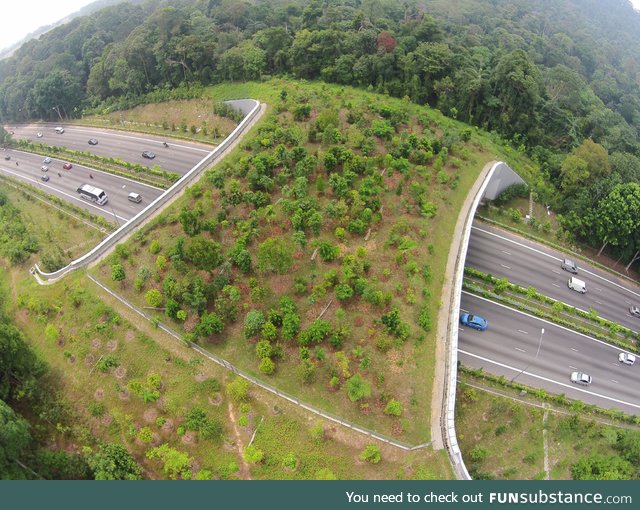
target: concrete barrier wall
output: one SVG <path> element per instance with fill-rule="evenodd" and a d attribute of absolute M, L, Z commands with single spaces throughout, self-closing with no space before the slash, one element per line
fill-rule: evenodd
<path fill-rule="evenodd" d="M 452 300 L 449 312 L 449 351 L 447 355 L 446 366 L 447 372 L 446 377 L 444 413 L 442 423 L 444 435 L 452 465 L 458 479 L 472 480 L 463 459 L 457 440 L 455 425 L 455 412 L 457 377 L 458 351 L 458 330 L 461 295 L 465 263 L 473 220 L 479 204 L 484 197 L 488 187 L 492 186 L 492 193 L 498 193 L 513 183 L 513 179 L 501 179 L 501 184 L 495 185 L 494 178 L 497 171 L 500 176 L 504 176 L 509 171 L 515 174 L 504 162 L 496 162 L 491 167 L 476 193 L 472 203 L 467 211 L 458 252 L 452 292 Z"/>
<path fill-rule="evenodd" d="M 47 273 L 41 270 L 37 264 L 30 271 L 39 283 L 44 284 L 53 283 L 73 271 L 98 261 L 117 244 L 122 241 L 136 229 L 152 218 L 154 214 L 163 208 L 180 195 L 188 185 L 197 180 L 205 170 L 223 154 L 248 128 L 261 109 L 261 105 L 258 101 L 251 99 L 226 101 L 226 103 L 248 113 L 228 137 L 224 140 L 199 162 L 186 174 L 166 191 L 133 218 L 106 238 L 89 252 L 75 260 L 63 268 L 51 273 Z"/>

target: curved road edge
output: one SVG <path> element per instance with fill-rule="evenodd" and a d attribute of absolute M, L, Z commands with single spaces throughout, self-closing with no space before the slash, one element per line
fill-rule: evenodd
<path fill-rule="evenodd" d="M 471 480 L 458 445 L 455 424 L 455 411 L 458 352 L 458 316 L 460 305 L 464 267 L 471 229 L 476 210 L 496 169 L 505 163 L 491 161 L 485 165 L 468 195 L 458 216 L 444 276 L 443 299 L 449 301 L 448 313 L 439 313 L 438 320 L 436 351 L 436 360 L 445 362 L 436 363 L 432 401 L 432 437 L 434 449 L 446 447 L 455 474 L 458 479 Z M 439 420 L 434 419 L 439 416 Z"/>
<path fill-rule="evenodd" d="M 225 140 L 216 147 L 187 173 L 164 193 L 150 204 L 137 215 L 105 239 L 90 251 L 57 271 L 50 273 L 43 272 L 36 263 L 29 271 L 39 283 L 43 285 L 54 283 L 69 273 L 80 268 L 95 264 L 104 258 L 117 243 L 125 241 L 137 228 L 142 226 L 175 201 L 184 191 L 186 187 L 200 177 L 203 172 L 213 164 L 221 160 L 228 152 L 234 148 L 246 132 L 250 130 L 261 117 L 266 109 L 266 105 L 256 100 L 250 99 L 226 101 L 229 105 L 234 105 L 245 112 L 245 117 Z"/>

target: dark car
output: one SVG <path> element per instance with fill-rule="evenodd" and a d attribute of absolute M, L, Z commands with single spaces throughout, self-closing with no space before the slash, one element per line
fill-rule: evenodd
<path fill-rule="evenodd" d="M 68 170 L 72 169 L 73 165 L 71 163 L 67 162 L 63 164 L 63 168 Z"/>
<path fill-rule="evenodd" d="M 488 325 L 488 321 L 480 316 L 474 315 L 467 313 L 463 313 L 460 317 L 460 322 L 465 325 L 477 330 L 482 331 L 486 330 Z"/>
<path fill-rule="evenodd" d="M 88 141 L 88 144 L 91 145 L 96 145 L 98 144 L 98 140 L 94 138 L 90 138 Z"/>
<path fill-rule="evenodd" d="M 48 175 L 46 174 L 45 174 L 41 176 L 41 180 L 45 182 L 49 181 L 50 179 Z"/>
<path fill-rule="evenodd" d="M 5 155 L 4 159 L 6 160 L 10 160 L 11 158 L 11 156 L 7 154 L 8 155 Z"/>
<path fill-rule="evenodd" d="M 142 157 L 148 159 L 153 159 L 156 157 L 155 153 L 154 153 L 150 151 L 145 151 L 143 152 L 142 153 Z"/>

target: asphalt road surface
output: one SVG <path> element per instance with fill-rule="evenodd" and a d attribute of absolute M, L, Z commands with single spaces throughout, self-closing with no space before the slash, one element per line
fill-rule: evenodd
<path fill-rule="evenodd" d="M 105 157 L 116 157 L 124 161 L 149 166 L 158 165 L 163 170 L 174 172 L 184 175 L 215 147 L 194 142 L 175 141 L 170 139 L 152 135 L 82 126 L 67 126 L 63 124 L 29 124 L 16 126 L 7 126 L 6 129 L 14 131 L 13 138 L 18 139 L 27 139 L 31 141 L 82 151 L 89 152 Z M 157 155 L 154 159 L 147 159 L 142 157 L 142 151 L 151 151 Z M 64 126 L 65 131 L 62 135 L 56 133 L 54 128 L 58 125 Z M 89 138 L 94 138 L 99 141 L 97 145 L 88 145 Z M 163 147 L 162 141 L 167 141 L 169 148 Z M 37 137 L 38 132 L 42 132 L 42 138 Z"/>
<path fill-rule="evenodd" d="M 136 181 L 75 164 L 71 170 L 66 170 L 62 168 L 64 161 L 53 157 L 51 163 L 47 164 L 48 172 L 42 172 L 44 156 L 13 150 L 0 151 L 0 171 L 4 174 L 24 181 L 73 204 L 82 207 L 95 214 L 99 214 L 109 220 L 121 225 L 133 217 L 165 191 Z M 107 204 L 101 206 L 81 198 L 77 191 L 78 186 L 85 183 L 91 184 L 102 189 L 107 193 L 109 200 Z M 130 192 L 136 192 L 144 198 L 139 204 L 128 201 L 127 197 Z M 40 179 L 46 173 L 49 177 L 49 182 L 44 182 Z M 8 155 L 10 160 L 4 158 Z"/>
<path fill-rule="evenodd" d="M 615 408 L 634 415 L 640 415 L 640 361 L 631 367 L 618 362 L 619 348 L 593 339 L 543 320 L 463 292 L 461 303 L 461 312 L 468 312 L 482 316 L 490 322 L 486 331 L 481 332 L 459 324 L 459 358 L 464 365 L 474 368 L 482 367 L 488 372 L 504 376 L 508 379 L 559 394 L 604 408 Z M 570 374 L 575 371 L 582 371 L 592 376 L 594 382 L 588 387 L 576 385 L 570 381 Z M 542 343 L 540 340 L 543 327 Z"/>
<path fill-rule="evenodd" d="M 631 282 L 617 277 L 580 261 L 575 261 L 578 266 L 578 278 L 586 283 L 587 293 L 581 294 L 568 288 L 567 282 L 572 275 L 560 267 L 561 261 L 567 255 L 540 244 L 533 242 L 484 224 L 476 222 L 472 229 L 465 265 L 493 275 L 498 278 L 505 277 L 511 282 L 526 287 L 532 286 L 543 294 L 586 311 L 593 307 L 600 316 L 637 331 L 640 329 L 640 319 L 630 315 L 629 308 L 631 304 L 640 305 L 640 288 Z"/>

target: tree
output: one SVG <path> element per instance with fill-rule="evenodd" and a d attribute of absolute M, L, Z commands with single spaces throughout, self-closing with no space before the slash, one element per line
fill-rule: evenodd
<path fill-rule="evenodd" d="M 186 257 L 193 263 L 196 268 L 207 271 L 210 271 L 219 266 L 223 262 L 222 253 L 222 249 L 220 244 L 209 239 L 199 236 L 192 241 L 186 250 Z"/>
<path fill-rule="evenodd" d="M 179 216 L 179 220 L 182 225 L 184 230 L 186 234 L 192 237 L 198 234 L 200 231 L 199 212 L 188 208 L 187 207 L 183 207 L 180 212 Z"/>
<path fill-rule="evenodd" d="M 572 476 L 574 480 L 628 480 L 632 478 L 634 474 L 634 469 L 630 462 L 617 456 L 607 456 L 597 453 L 592 453 L 591 455 L 581 458 L 571 467 Z"/>
<path fill-rule="evenodd" d="M 245 379 L 238 376 L 231 382 L 227 384 L 226 389 L 229 396 L 234 402 L 239 403 L 247 401 L 249 398 L 249 391 L 250 387 L 249 382 Z"/>
<path fill-rule="evenodd" d="M 221 333 L 224 329 L 224 324 L 220 317 L 216 313 L 212 312 L 213 313 L 206 313 L 202 315 L 200 321 L 194 330 L 194 332 L 197 336 L 204 337 L 209 337 L 214 334 Z"/>
<path fill-rule="evenodd" d="M 615 186 L 613 190 L 599 205 L 596 223 L 596 233 L 599 240 L 603 243 L 599 255 L 607 244 L 619 247 L 622 250 L 630 248 L 632 252 L 640 247 L 640 234 L 638 230 L 640 219 L 640 184 L 632 182 Z"/>
<path fill-rule="evenodd" d="M 389 400 L 385 408 L 384 413 L 388 415 L 395 416 L 401 416 L 402 412 L 402 407 L 401 403 L 396 400 L 392 399 L 390 400 Z"/>
<path fill-rule="evenodd" d="M 266 319 L 263 312 L 259 310 L 250 310 L 246 315 L 244 321 L 244 332 L 245 338 L 250 338 L 260 333 L 265 323 Z"/>
<path fill-rule="evenodd" d="M 161 461 L 164 473 L 170 478 L 175 480 L 179 478 L 186 479 L 191 479 L 191 464 L 193 459 L 189 457 L 187 453 L 179 451 L 171 447 L 166 442 L 160 446 L 149 450 L 145 453 L 148 459 Z"/>
<path fill-rule="evenodd" d="M 142 470 L 133 457 L 122 445 L 116 444 L 102 444 L 96 452 L 88 455 L 88 463 L 94 473 L 95 480 L 137 480 L 142 479 Z"/>
<path fill-rule="evenodd" d="M 0 478 L 3 479 L 9 478 L 8 473 L 14 470 L 14 464 L 23 455 L 23 451 L 28 447 L 31 442 L 31 438 L 28 423 L 22 418 L 15 414 L 12 408 L 7 405 L 3 400 L 0 400 Z"/>
<path fill-rule="evenodd" d="M 288 272 L 293 262 L 292 249 L 289 242 L 281 239 L 269 238 L 259 246 L 257 258 L 258 258 L 257 265 L 259 270 L 264 273 L 272 272 L 280 274 L 284 274 Z"/>

